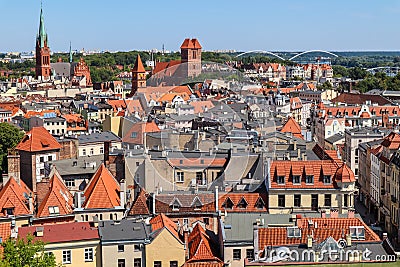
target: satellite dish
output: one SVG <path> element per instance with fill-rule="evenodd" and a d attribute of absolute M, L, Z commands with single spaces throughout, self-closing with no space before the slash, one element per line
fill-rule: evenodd
<path fill-rule="evenodd" d="M 339 248 L 343 249 L 344 248 L 347 246 L 347 243 L 345 239 L 339 239 L 337 243 Z"/>

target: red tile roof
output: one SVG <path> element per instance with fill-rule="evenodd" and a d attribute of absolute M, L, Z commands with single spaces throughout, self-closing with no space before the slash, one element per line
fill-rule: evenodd
<path fill-rule="evenodd" d="M 24 215 L 31 214 L 29 207 L 28 196 L 32 195 L 32 191 L 24 184 L 22 180 L 20 180 L 20 185 L 12 176 L 3 187 L 0 192 L 0 211 L 6 208 L 13 208 L 13 215 L 17 216 L 20 215 Z M 6 217 L 6 214 L 1 214 L 0 216 Z"/>
<path fill-rule="evenodd" d="M 150 220 L 150 222 L 152 229 L 153 232 L 160 230 L 164 228 L 168 229 L 179 241 L 180 239 L 180 237 L 178 233 L 176 224 L 169 218 L 164 214 L 162 213 L 154 217 Z"/>
<path fill-rule="evenodd" d="M 32 152 L 37 152 L 42 151 L 57 150 L 61 148 L 61 146 L 53 136 L 43 127 L 33 127 L 32 130 L 25 134 L 25 135 L 20 142 L 16 147 L 16 151 L 17 150 Z"/>
<path fill-rule="evenodd" d="M 137 56 L 135 64 L 132 70 L 132 72 L 139 73 L 143 73 L 145 72 L 145 68 L 144 68 L 140 55 L 141 54 L 137 54 Z"/>
<path fill-rule="evenodd" d="M 52 177 L 49 182 L 49 190 L 38 208 L 36 217 L 44 217 L 58 215 L 64 215 L 71 214 L 73 210 L 73 196 L 67 188 L 61 178 L 57 171 L 55 171 Z M 59 214 L 50 214 L 49 208 L 57 206 L 59 210 Z"/>
<path fill-rule="evenodd" d="M 355 182 L 354 174 L 348 167 L 333 160 L 312 160 L 310 161 L 273 161 L 270 168 L 271 188 L 294 189 L 299 188 L 297 189 L 311 188 L 315 189 L 320 188 L 337 188 L 336 182 Z M 293 170 L 297 170 L 301 170 L 300 184 L 293 183 Z M 305 179 L 307 175 L 313 175 L 314 179 L 314 184 L 306 184 Z M 331 176 L 331 183 L 323 183 L 323 175 L 327 175 Z M 284 176 L 285 184 L 278 184 L 277 182 L 278 176 Z"/>
<path fill-rule="evenodd" d="M 35 237 L 35 239 L 40 240 L 46 243 L 67 243 L 71 242 L 78 241 L 92 240 L 99 239 L 98 231 L 96 227 L 92 227 L 89 222 L 69 222 L 71 223 L 54 224 L 50 224 L 39 226 L 20 227 L 18 231 L 19 237 L 24 238 L 29 234 L 35 235 L 36 230 L 37 232 L 37 227 L 43 227 L 43 237 Z"/>
<path fill-rule="evenodd" d="M 139 122 L 134 124 L 122 138 L 122 141 L 126 143 L 139 144 L 144 144 L 144 133 L 159 132 L 160 132 L 160 130 L 156 123 L 153 121 L 151 122 Z M 136 133 L 136 137 L 132 137 L 132 133 Z"/>
<path fill-rule="evenodd" d="M 84 201 L 83 207 L 87 209 L 106 208 L 112 208 L 120 206 L 120 194 L 119 196 L 120 187 L 119 183 L 115 179 L 107 168 L 102 163 L 94 175 L 89 182 L 84 191 L 85 203 Z"/>
<path fill-rule="evenodd" d="M 4 223 L 0 223 L 0 237 L 3 242 L 7 240 L 11 235 L 11 222 L 2 222 Z M 0 250 L 1 251 L 3 247 L 1 247 Z"/>
<path fill-rule="evenodd" d="M 393 132 L 392 131 L 389 135 L 384 138 L 381 144 L 382 146 L 387 148 L 391 150 L 396 150 L 400 148 L 400 134 Z"/>
<path fill-rule="evenodd" d="M 294 136 L 299 138 L 304 139 L 302 133 L 300 125 L 298 124 L 294 118 L 290 117 L 289 117 L 286 123 L 285 123 L 280 131 L 280 132 L 285 133 L 292 133 L 293 135 Z"/>
<path fill-rule="evenodd" d="M 221 267 L 225 265 L 222 260 L 217 257 L 218 253 L 216 247 L 212 242 L 210 238 L 200 224 L 196 224 L 196 225 L 193 229 L 188 238 L 189 250 L 189 258 L 183 266 L 198 266 L 199 262 L 203 264 L 200 266 L 217 266 Z"/>
<path fill-rule="evenodd" d="M 219 198 L 219 210 L 226 210 L 229 212 L 267 212 L 267 195 L 262 193 L 248 193 L 230 192 L 225 194 L 221 191 Z M 231 209 L 227 207 L 227 204 L 230 200 L 233 205 Z M 243 201 L 248 205 L 244 208 L 239 205 Z M 260 204 L 260 207 L 257 205 Z"/>
<path fill-rule="evenodd" d="M 147 194 L 145 190 L 143 189 L 141 189 L 141 190 L 136 198 L 133 203 L 129 211 L 129 215 L 149 215 L 150 213 L 150 212 L 147 205 Z"/>
<path fill-rule="evenodd" d="M 315 240 L 319 243 L 324 241 L 329 237 L 333 237 L 336 241 L 342 238 L 345 238 L 350 232 L 350 226 L 364 226 L 365 232 L 365 239 L 352 242 L 379 242 L 380 240 L 378 236 L 361 220 L 357 218 L 304 218 L 302 219 L 298 219 L 298 226 L 301 230 L 301 237 L 297 238 L 289 237 L 287 235 L 287 228 L 283 227 L 277 227 L 259 228 L 258 232 L 259 242 L 259 248 L 262 249 L 267 246 L 280 246 L 298 244 L 307 244 L 307 235 L 313 235 Z M 309 221 L 312 220 L 312 227 L 309 226 Z"/>
<path fill-rule="evenodd" d="M 195 39 L 186 38 L 183 42 L 180 48 L 183 49 L 201 49 L 202 47 L 197 39 L 193 38 Z"/>
<path fill-rule="evenodd" d="M 153 71 L 152 70 L 153 75 L 160 72 L 166 72 L 163 74 L 167 75 L 172 76 L 176 71 L 181 63 L 182 63 L 181 60 L 172 60 L 168 62 L 157 62 L 155 67 Z"/>
<path fill-rule="evenodd" d="M 356 94 L 354 93 L 342 93 L 335 98 L 330 101 L 333 103 L 338 103 L 338 102 L 342 103 L 353 104 L 353 105 L 357 104 L 361 105 L 366 103 L 366 101 L 371 101 L 371 103 L 378 103 L 378 105 L 384 105 L 391 104 L 391 102 L 385 98 L 379 95 Z"/>

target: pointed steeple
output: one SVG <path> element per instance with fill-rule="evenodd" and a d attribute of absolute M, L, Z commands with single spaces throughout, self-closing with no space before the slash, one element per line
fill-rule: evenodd
<path fill-rule="evenodd" d="M 70 42 L 69 57 L 69 62 L 72 63 L 73 57 L 73 55 L 71 45 L 71 40 Z"/>
<path fill-rule="evenodd" d="M 42 7 L 41 6 L 40 19 L 39 29 L 38 38 L 38 42 L 40 43 L 40 47 L 42 48 L 46 45 L 48 44 L 47 35 L 46 31 L 45 30 L 44 19 Z"/>
<path fill-rule="evenodd" d="M 143 73 L 141 72 L 145 73 L 145 69 L 142 62 L 140 55 L 141 54 L 137 54 L 137 57 L 136 62 L 132 70 L 132 72 Z"/>

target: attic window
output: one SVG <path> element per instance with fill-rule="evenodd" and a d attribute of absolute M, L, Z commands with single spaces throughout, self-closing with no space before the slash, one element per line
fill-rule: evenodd
<path fill-rule="evenodd" d="M 12 207 L 8 207 L 10 208 L 3 208 L 2 213 L 5 215 L 14 215 L 14 208 Z"/>
<path fill-rule="evenodd" d="M 171 207 L 173 211 L 179 211 L 179 208 L 182 206 L 180 202 L 177 198 L 173 198 L 175 199 L 171 202 L 170 207 Z"/>
<path fill-rule="evenodd" d="M 293 184 L 300 184 L 300 175 L 293 175 Z"/>
<path fill-rule="evenodd" d="M 226 209 L 232 209 L 234 205 L 234 204 L 230 198 L 228 197 L 223 204 L 222 207 Z"/>
<path fill-rule="evenodd" d="M 312 175 L 306 175 L 306 184 L 313 184 L 314 182 L 314 176 Z"/>
<path fill-rule="evenodd" d="M 243 196 L 237 205 L 238 207 L 238 208 L 242 209 L 246 209 L 248 205 L 248 204 Z"/>
<path fill-rule="evenodd" d="M 365 231 L 364 226 L 350 226 L 350 234 L 352 239 L 365 239 Z"/>
<path fill-rule="evenodd" d="M 326 184 L 330 184 L 331 182 L 331 176 L 329 175 L 323 175 L 323 183 Z"/>
<path fill-rule="evenodd" d="M 131 138 L 137 138 L 137 134 L 138 136 L 137 132 L 132 132 L 131 134 Z"/>
<path fill-rule="evenodd" d="M 290 238 L 301 238 L 301 229 L 297 227 L 287 227 L 287 237 Z"/>
<path fill-rule="evenodd" d="M 285 184 L 285 176 L 277 176 L 277 183 L 280 184 Z"/>
<path fill-rule="evenodd" d="M 43 147 L 49 147 L 50 145 L 50 143 L 46 140 L 42 140 L 41 143 Z"/>
<path fill-rule="evenodd" d="M 57 206 L 50 206 L 48 208 L 49 210 L 49 214 L 52 215 L 57 215 L 61 212 L 59 212 L 59 207 Z"/>
<path fill-rule="evenodd" d="M 196 210 L 197 209 L 201 209 L 201 208 L 203 205 L 198 196 L 196 196 L 193 201 L 191 207 L 192 207 Z"/>
<path fill-rule="evenodd" d="M 265 204 L 262 198 L 260 197 L 259 197 L 255 204 L 255 207 L 258 209 L 264 209 L 265 205 Z"/>

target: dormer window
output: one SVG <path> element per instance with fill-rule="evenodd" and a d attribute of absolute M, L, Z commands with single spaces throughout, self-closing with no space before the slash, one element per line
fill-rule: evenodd
<path fill-rule="evenodd" d="M 198 196 L 196 196 L 193 201 L 191 205 L 191 207 L 195 209 L 195 210 L 199 210 L 201 209 L 203 205 L 201 201 Z"/>
<path fill-rule="evenodd" d="M 58 206 L 50 206 L 48 207 L 49 211 L 49 214 L 52 215 L 58 215 L 60 213 L 59 208 Z"/>
<path fill-rule="evenodd" d="M 306 175 L 306 184 L 313 184 L 314 182 L 314 176 L 312 175 Z"/>
<path fill-rule="evenodd" d="M 293 175 L 293 184 L 300 184 L 301 180 L 301 176 L 299 175 Z"/>
<path fill-rule="evenodd" d="M 326 184 L 330 184 L 331 182 L 331 176 L 329 175 L 323 175 L 323 183 Z"/>
<path fill-rule="evenodd" d="M 287 237 L 290 238 L 301 238 L 301 229 L 296 226 L 294 227 L 287 227 Z"/>
<path fill-rule="evenodd" d="M 174 198 L 172 202 L 170 204 L 170 208 L 172 208 L 172 211 L 179 211 L 180 207 L 182 206 L 179 200 L 180 199 Z"/>
<path fill-rule="evenodd" d="M 260 197 L 259 197 L 255 204 L 255 206 L 256 208 L 262 210 L 263 208 L 264 210 L 265 204 L 262 198 Z"/>
<path fill-rule="evenodd" d="M 8 207 L 10 208 L 3 208 L 2 213 L 7 216 L 8 215 L 14 215 L 14 208 L 12 207 Z"/>
<path fill-rule="evenodd" d="M 226 209 L 233 209 L 234 204 L 230 198 L 228 197 L 223 204 L 222 207 Z"/>
<path fill-rule="evenodd" d="M 280 184 L 285 184 L 285 176 L 277 176 L 277 183 Z"/>
<path fill-rule="evenodd" d="M 364 226 L 350 226 L 350 234 L 352 239 L 365 239 L 365 231 Z"/>
<path fill-rule="evenodd" d="M 242 209 L 246 209 L 248 205 L 248 204 L 244 197 L 243 196 L 237 205 L 238 208 Z"/>

